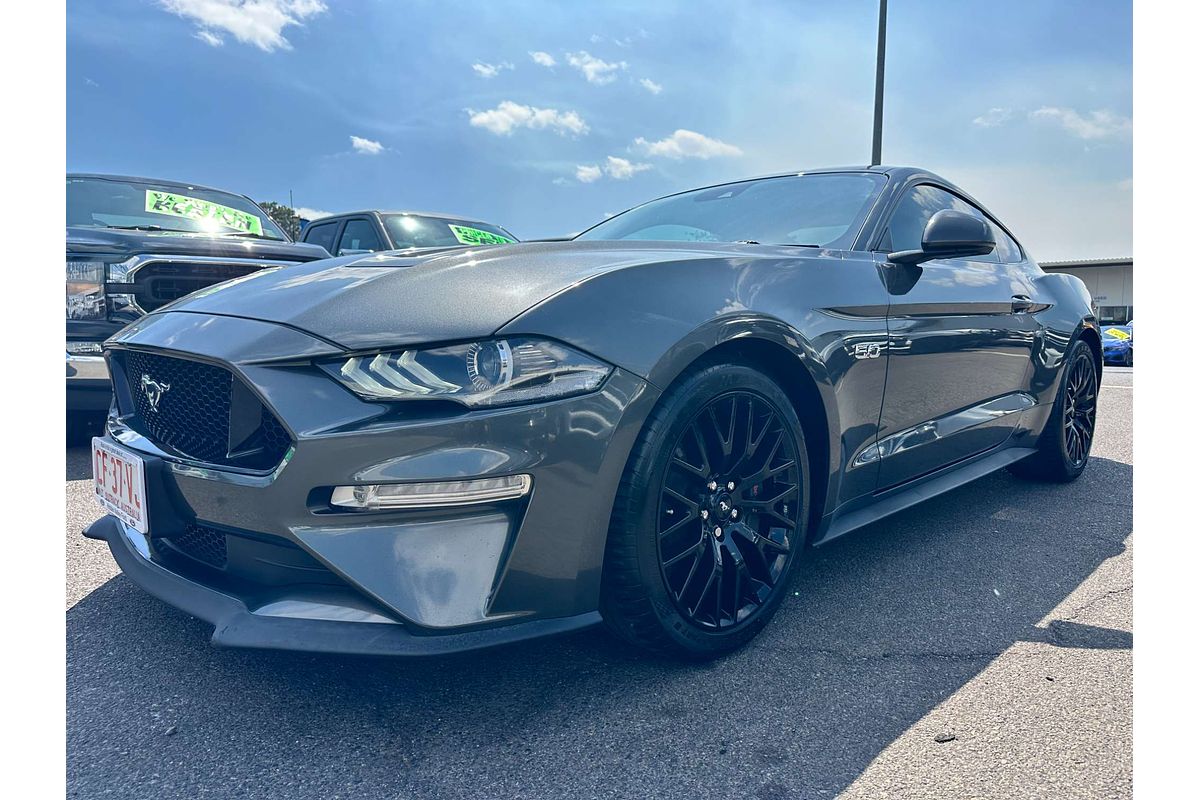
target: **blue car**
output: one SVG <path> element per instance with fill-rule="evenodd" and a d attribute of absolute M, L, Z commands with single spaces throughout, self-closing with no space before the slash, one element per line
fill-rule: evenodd
<path fill-rule="evenodd" d="M 1105 364 L 1114 364 L 1126 366 L 1133 366 L 1133 335 L 1131 326 L 1107 326 L 1102 329 L 1103 358 Z"/>

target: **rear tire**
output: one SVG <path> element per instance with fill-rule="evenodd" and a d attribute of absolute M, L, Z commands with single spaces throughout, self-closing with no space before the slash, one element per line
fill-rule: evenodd
<path fill-rule="evenodd" d="M 675 383 L 652 412 L 631 455 L 616 496 L 606 549 L 600 608 L 606 626 L 619 637 L 643 649 L 676 657 L 706 660 L 739 648 L 756 635 L 777 611 L 804 550 L 809 510 L 809 464 L 803 429 L 787 394 L 767 376 L 746 366 L 721 364 L 700 368 Z"/>
<path fill-rule="evenodd" d="M 1063 483 L 1075 480 L 1086 468 L 1095 431 L 1096 411 L 1099 387 L 1099 372 L 1092 349 L 1085 341 L 1077 340 L 1070 349 L 1064 363 L 1059 389 L 1052 411 L 1037 445 L 1037 453 L 1011 466 L 1010 471 L 1020 477 L 1031 480 Z"/>

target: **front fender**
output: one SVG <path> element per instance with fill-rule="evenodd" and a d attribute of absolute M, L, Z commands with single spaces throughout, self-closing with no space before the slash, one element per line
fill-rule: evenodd
<path fill-rule="evenodd" d="M 557 338 L 644 378 L 663 391 L 691 364 L 717 346 L 739 339 L 765 340 L 785 355 L 782 368 L 803 371 L 819 393 L 828 427 L 831 474 L 846 474 L 848 457 L 872 441 L 877 429 L 886 372 L 886 358 L 854 358 L 853 344 L 874 341 L 886 346 L 886 291 L 874 262 L 834 251 L 817 251 L 805 256 L 728 256 L 699 260 L 655 262 L 600 274 L 574 285 L 517 317 L 498 331 L 502 335 L 539 335 Z M 874 489 L 874 473 L 868 468 L 853 470 L 842 486 L 830 485 L 830 502 L 835 504 Z"/>

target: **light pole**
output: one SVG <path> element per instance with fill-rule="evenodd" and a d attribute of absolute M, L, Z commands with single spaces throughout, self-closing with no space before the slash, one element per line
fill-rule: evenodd
<path fill-rule="evenodd" d="M 873 136 L 871 162 L 872 166 L 881 164 L 884 84 L 886 33 L 887 0 L 880 0 L 877 46 L 877 56 L 875 86 Z"/>

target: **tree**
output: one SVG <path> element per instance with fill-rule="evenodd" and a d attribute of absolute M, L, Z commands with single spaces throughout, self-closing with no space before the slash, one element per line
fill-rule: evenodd
<path fill-rule="evenodd" d="M 299 239 L 301 227 L 300 219 L 292 208 L 282 204 L 271 201 L 258 203 L 263 211 L 281 228 L 293 239 Z"/>

